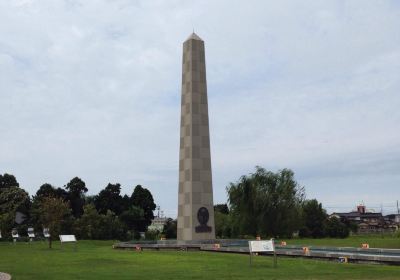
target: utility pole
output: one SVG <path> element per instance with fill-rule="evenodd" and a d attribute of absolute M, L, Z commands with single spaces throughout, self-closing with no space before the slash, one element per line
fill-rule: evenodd
<path fill-rule="evenodd" d="M 399 203 L 398 199 L 397 202 L 397 213 L 400 214 Z"/>

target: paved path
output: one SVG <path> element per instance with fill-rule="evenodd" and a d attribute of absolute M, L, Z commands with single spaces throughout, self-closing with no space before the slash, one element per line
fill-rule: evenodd
<path fill-rule="evenodd" d="M 11 278 L 12 277 L 8 274 L 0 272 L 0 280 L 10 280 Z"/>

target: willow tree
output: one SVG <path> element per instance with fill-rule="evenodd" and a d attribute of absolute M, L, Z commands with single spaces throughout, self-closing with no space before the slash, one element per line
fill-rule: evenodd
<path fill-rule="evenodd" d="M 304 188 L 297 183 L 294 178 L 294 173 L 288 169 L 284 169 L 275 173 L 266 170 L 260 167 L 256 167 L 256 172 L 246 176 L 242 176 L 238 182 L 230 184 L 227 188 L 228 200 L 231 211 L 231 215 L 233 222 L 233 226 L 236 230 L 236 234 L 243 235 L 260 235 L 272 237 L 290 237 L 294 231 L 298 230 L 301 224 L 300 213 L 300 206 L 304 198 Z"/>

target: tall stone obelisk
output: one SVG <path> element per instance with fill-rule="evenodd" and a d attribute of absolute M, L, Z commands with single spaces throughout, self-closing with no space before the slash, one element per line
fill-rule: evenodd
<path fill-rule="evenodd" d="M 179 240 L 196 240 L 215 239 L 215 234 L 212 181 L 210 147 L 209 126 L 207 92 L 204 41 L 194 33 L 183 43 L 182 87 L 181 100 L 180 152 L 179 163 L 179 184 L 177 238 Z"/>

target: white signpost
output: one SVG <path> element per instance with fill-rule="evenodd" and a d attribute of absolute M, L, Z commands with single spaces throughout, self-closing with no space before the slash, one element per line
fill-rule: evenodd
<path fill-rule="evenodd" d="M 274 267 L 278 266 L 277 265 L 277 258 L 275 250 L 274 240 L 273 239 L 269 240 L 265 240 L 249 241 L 250 264 L 251 265 L 252 263 L 252 257 L 254 253 L 271 252 L 273 252 L 274 260 Z"/>
<path fill-rule="evenodd" d="M 62 249 L 62 245 L 63 243 L 67 243 L 74 242 L 75 244 L 75 252 L 77 247 L 76 248 L 77 241 L 75 235 L 59 235 L 59 236 L 61 243 L 61 247 Z"/>

